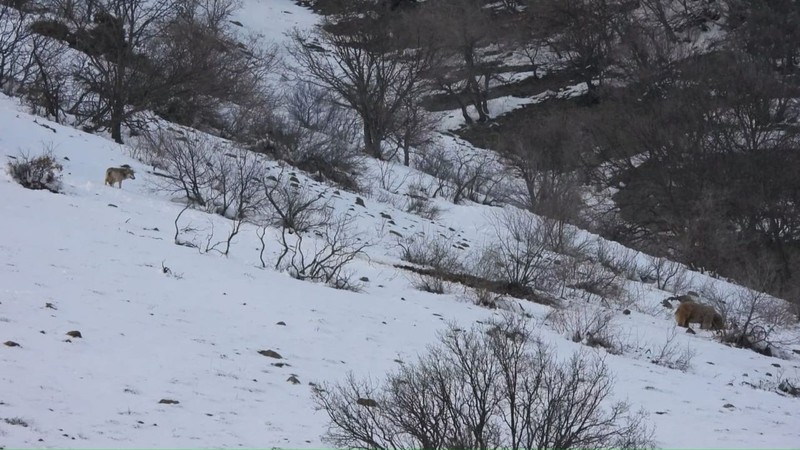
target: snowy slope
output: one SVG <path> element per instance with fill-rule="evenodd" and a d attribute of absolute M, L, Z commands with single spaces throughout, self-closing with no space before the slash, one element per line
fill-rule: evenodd
<path fill-rule="evenodd" d="M 449 320 L 464 326 L 499 314 L 464 301 L 461 287 L 453 286 L 447 294 L 436 295 L 414 290 L 409 275 L 391 266 L 399 261 L 398 235 L 444 234 L 473 248 L 492 243 L 486 228 L 494 208 L 438 202 L 444 214 L 434 222 L 407 213 L 384 201 L 393 200 L 402 207 L 403 196 L 373 186 L 373 195 L 356 206 L 358 196 L 300 178 L 342 212 L 352 210 L 360 234 L 374 245 L 349 268 L 357 277 L 367 279 L 360 294 L 297 280 L 260 265 L 255 228 L 245 225 L 228 258 L 173 244 L 174 220 L 182 206 L 152 191 L 152 169 L 129 157 L 127 149 L 108 140 L 30 116 L 14 99 L 0 96 L 0 160 L 25 150 L 35 155 L 50 146 L 64 166 L 64 194 L 25 190 L 0 172 L 0 342 L 15 341 L 20 347 L 0 346 L 0 447 L 320 447 L 327 418 L 314 410 L 309 383 L 341 379 L 348 371 L 378 377 L 422 351 Z M 605 355 L 617 379 L 615 394 L 650 412 L 659 447 L 799 447 L 800 399 L 782 396 L 772 390 L 778 378 L 800 379 L 800 361 L 782 360 L 719 345 L 704 331 L 693 337 L 677 330 L 675 345 L 691 348 L 696 355 L 686 373 L 655 365 L 647 359 L 676 328 L 669 312 L 657 306 L 669 294 L 642 283 L 629 283 L 630 292 L 649 314 L 615 312 L 614 320 L 627 349 L 623 355 Z M 248 0 L 238 18 L 247 28 L 279 43 L 291 26 L 310 27 L 317 18 L 289 0 Z M 582 348 L 551 328 L 550 308 L 520 301 L 543 338 L 563 356 Z M 117 190 L 102 185 L 105 167 L 130 163 L 138 177 Z M 230 225 L 223 218 L 189 210 L 181 220 L 198 228 L 200 237 L 211 229 L 224 230 Z M 266 259 L 273 263 L 277 255 L 276 230 L 269 231 Z M 394 166 L 399 187 L 422 175 Z M 695 273 L 690 288 L 717 282 L 722 290 L 734 288 Z M 442 143 L 464 151 L 464 142 L 445 136 Z M 518 103 L 497 98 L 497 114 Z M 279 360 L 259 355 L 258 350 L 274 350 L 283 357 Z M 372 180 L 382 168 L 370 162 Z M 64 333 L 79 330 L 83 338 L 71 338 Z M 458 126 L 458 112 L 445 125 Z M 178 404 L 160 404 L 161 399 L 177 400 Z"/>
<path fill-rule="evenodd" d="M 12 155 L 51 144 L 65 166 L 65 195 L 25 190 L 4 176 L 0 184 L 0 235 L 0 340 L 20 343 L 20 347 L 0 347 L 0 417 L 11 422 L 0 421 L 0 445 L 12 447 L 254 446 L 319 447 L 326 419 L 312 408 L 308 383 L 339 379 L 349 371 L 377 376 L 419 353 L 449 319 L 465 325 L 496 313 L 466 303 L 455 294 L 437 296 L 414 290 L 405 275 L 376 260 L 359 260 L 354 266 L 357 275 L 370 278 L 362 293 L 345 292 L 291 279 L 288 275 L 259 268 L 254 230 L 245 230 L 228 259 L 172 244 L 172 223 L 181 206 L 149 193 L 147 168 L 128 158 L 110 141 L 43 121 L 21 112 L 10 98 L 1 98 L 0 109 L 0 153 Z M 792 425 L 800 415 L 800 401 L 741 384 L 743 377 L 753 384 L 777 376 L 778 370 L 797 371 L 797 361 L 784 361 L 718 345 L 706 335 L 688 336 L 678 334 L 697 351 L 693 368 L 686 374 L 627 356 L 607 356 L 618 380 L 616 394 L 651 412 L 660 446 L 793 447 L 800 443 L 800 432 Z M 617 317 L 623 331 L 640 345 L 660 342 L 673 326 L 669 318 L 634 314 Z M 131 163 L 139 175 L 120 190 L 101 185 L 105 166 Z M 544 327 L 541 335 L 566 355 L 579 347 Z M 443 220 L 465 223 L 470 209 L 474 215 L 480 207 L 457 207 Z M 376 226 L 382 220 L 374 202 L 368 202 L 361 227 L 368 231 L 369 213 Z M 225 220 L 190 211 L 198 225 L 212 219 L 223 229 Z M 535 320 L 541 321 L 548 308 L 526 303 Z M 279 362 L 256 353 L 270 348 L 284 357 Z M 84 337 L 66 340 L 70 330 L 80 331 Z M 158 404 L 161 399 L 178 400 L 176 405 Z M 293 373 L 301 384 L 286 382 Z M 652 291 L 654 301 L 667 295 Z M 163 273 L 162 264 L 170 268 L 173 276 Z M 386 251 L 377 245 L 374 256 Z"/>

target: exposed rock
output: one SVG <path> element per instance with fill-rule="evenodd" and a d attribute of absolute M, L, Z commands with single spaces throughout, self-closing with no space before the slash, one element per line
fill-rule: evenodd
<path fill-rule="evenodd" d="M 277 359 L 282 359 L 282 356 L 278 353 L 272 350 L 260 350 L 257 352 L 263 356 L 264 356 Z"/>

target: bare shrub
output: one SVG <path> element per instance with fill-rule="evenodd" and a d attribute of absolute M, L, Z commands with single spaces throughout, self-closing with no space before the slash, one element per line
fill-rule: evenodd
<path fill-rule="evenodd" d="M 687 269 L 681 264 L 663 257 L 649 256 L 647 265 L 641 272 L 642 278 L 651 278 L 655 280 L 659 289 L 671 292 L 676 294 L 684 290 L 687 284 Z"/>
<path fill-rule="evenodd" d="M 779 337 L 779 331 L 784 328 L 795 323 L 790 304 L 782 299 L 773 297 L 763 292 L 747 288 L 739 288 L 735 291 L 724 294 L 714 290 L 705 290 L 703 294 L 707 296 L 728 325 L 727 329 L 722 332 L 720 337 L 721 341 L 738 347 L 747 348 L 766 355 L 771 356 L 783 346 L 796 343 L 796 339 L 783 339 Z"/>
<path fill-rule="evenodd" d="M 439 342 L 412 364 L 406 364 L 388 376 L 385 383 L 357 379 L 351 374 L 342 384 L 322 384 L 314 389 L 314 399 L 319 409 L 326 413 L 331 423 L 323 440 L 337 447 L 378 449 L 389 448 L 506 448 L 515 449 L 538 448 L 599 448 L 604 447 L 649 448 L 653 446 L 652 433 L 643 412 L 633 412 L 626 402 L 609 403 L 613 387 L 613 378 L 603 360 L 580 352 L 563 362 L 558 360 L 551 349 L 532 337 L 522 320 L 507 315 L 504 320 L 492 323 L 487 331 L 476 326 L 466 332 L 453 325 L 439 336 Z"/>
<path fill-rule="evenodd" d="M 595 296 L 599 297 L 608 307 L 609 302 L 615 302 L 623 296 L 623 289 L 621 277 L 616 273 L 608 269 L 599 263 L 587 258 L 563 258 L 556 271 L 564 286 L 583 292 L 582 296 L 588 300 Z"/>
<path fill-rule="evenodd" d="M 439 184 L 435 189 L 432 196 L 444 195 L 455 204 L 459 204 L 466 200 L 484 204 L 492 204 L 503 197 L 502 192 L 504 175 L 493 157 L 485 153 L 476 153 L 465 151 L 449 151 L 445 148 L 435 147 L 421 154 L 416 161 L 416 166 L 419 170 L 432 176 L 439 180 Z"/>
<path fill-rule="evenodd" d="M 485 307 L 493 309 L 503 306 L 503 295 L 496 293 L 484 286 L 476 286 L 475 288 L 467 290 L 465 297 L 469 301 L 477 306 Z"/>
<path fill-rule="evenodd" d="M 447 292 L 447 282 L 441 278 L 435 275 L 413 273 L 411 276 L 411 281 L 414 288 L 426 292 L 437 294 L 443 294 Z"/>
<path fill-rule="evenodd" d="M 433 203 L 425 191 L 420 185 L 415 183 L 409 186 L 408 193 L 406 194 L 407 200 L 404 210 L 409 213 L 416 215 L 429 220 L 437 220 L 440 216 L 442 211 L 438 206 Z"/>
<path fill-rule="evenodd" d="M 455 253 L 452 239 L 442 235 L 436 235 L 430 231 L 426 234 L 424 233 L 413 235 L 407 237 L 398 239 L 398 246 L 401 250 L 401 259 L 410 263 L 432 268 L 439 271 L 453 273 L 460 271 L 462 269 L 462 265 L 459 260 L 459 256 Z"/>
<path fill-rule="evenodd" d="M 32 113 L 41 115 L 59 123 L 63 123 L 67 113 L 72 106 L 76 99 L 75 93 L 71 92 L 71 86 L 72 68 L 69 59 L 66 45 L 58 41 L 42 36 L 32 36 L 31 41 L 32 74 L 29 81 L 24 88 L 23 96 L 32 109 Z"/>
<path fill-rule="evenodd" d="M 618 331 L 613 311 L 588 305 L 576 305 L 554 311 L 548 317 L 551 324 L 556 331 L 565 335 L 574 342 L 583 344 L 592 347 L 601 347 L 613 354 L 620 354 L 623 350 L 623 345 L 618 336 Z"/>
<path fill-rule="evenodd" d="M 511 287 L 523 290 L 534 288 L 545 290 L 549 289 L 554 281 L 552 260 L 544 254 L 547 246 L 541 224 L 536 217 L 529 213 L 515 208 L 507 208 L 492 217 L 495 240 L 483 249 L 476 269 L 480 272 L 479 276 L 490 280 L 503 282 Z"/>
<path fill-rule="evenodd" d="M 146 157 L 145 161 L 167 172 L 155 180 L 157 189 L 172 194 L 181 194 L 188 203 L 202 207 L 208 206 L 211 195 L 210 191 L 215 175 L 213 160 L 215 155 L 224 151 L 216 139 L 201 133 L 192 133 L 174 132 L 170 130 L 159 130 L 143 134 L 140 142 L 141 154 Z"/>
<path fill-rule="evenodd" d="M 648 358 L 653 364 L 685 372 L 691 368 L 693 359 L 697 352 L 687 343 L 685 347 L 679 345 L 676 341 L 678 335 L 676 326 L 673 326 L 668 332 L 665 341 L 661 344 L 652 346 L 647 349 Z"/>
<path fill-rule="evenodd" d="M 636 278 L 636 258 L 637 252 L 626 248 L 622 248 L 620 255 L 615 255 L 609 243 L 603 239 L 597 239 L 594 251 L 593 258 L 600 264 L 607 269 L 630 280 L 640 281 Z"/>
<path fill-rule="evenodd" d="M 10 161 L 7 164 L 7 171 L 12 178 L 19 184 L 28 189 L 39 190 L 47 190 L 54 193 L 58 193 L 61 188 L 61 174 L 63 167 L 56 159 L 51 150 L 47 149 L 43 154 L 36 156 L 31 156 L 28 154 L 21 154 L 17 157 L 9 156 Z"/>
<path fill-rule="evenodd" d="M 283 227 L 278 240 L 281 247 L 281 253 L 276 262 L 275 269 L 286 270 L 294 278 L 324 283 L 338 289 L 358 290 L 358 286 L 352 281 L 352 276 L 345 271 L 345 266 L 362 254 L 369 244 L 353 233 L 353 219 L 349 216 L 328 214 L 322 221 L 321 230 L 314 231 L 316 238 L 306 239 L 305 233 L 292 233 L 289 228 Z"/>
<path fill-rule="evenodd" d="M 365 157 L 361 152 L 358 145 L 359 122 L 357 116 L 350 110 L 340 105 L 329 92 L 307 82 L 298 82 L 286 97 L 286 104 L 289 119 L 283 124 L 281 140 L 287 153 L 283 156 L 293 165 L 300 169 L 351 189 L 358 189 L 356 174 L 362 171 Z"/>
<path fill-rule="evenodd" d="M 308 185 L 301 185 L 296 175 L 290 173 L 287 180 L 283 175 L 283 168 L 278 176 L 270 176 L 265 179 L 262 186 L 269 208 L 265 213 L 270 224 L 286 230 L 290 233 L 304 233 L 315 227 L 323 226 L 328 217 L 329 204 L 324 198 L 323 193 L 313 193 Z"/>

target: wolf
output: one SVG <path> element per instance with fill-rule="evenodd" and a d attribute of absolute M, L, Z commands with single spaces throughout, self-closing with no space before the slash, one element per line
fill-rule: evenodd
<path fill-rule="evenodd" d="M 698 303 L 691 301 L 682 301 L 674 313 L 674 315 L 678 326 L 689 328 L 689 323 L 700 323 L 700 328 L 705 329 L 724 330 L 726 327 L 722 316 L 711 306 Z"/>
<path fill-rule="evenodd" d="M 106 170 L 105 179 L 105 184 L 111 186 L 115 185 L 113 184 L 118 182 L 118 188 L 121 188 L 122 181 L 128 179 L 135 180 L 135 174 L 133 169 L 128 165 L 126 164 L 119 167 L 111 167 Z"/>

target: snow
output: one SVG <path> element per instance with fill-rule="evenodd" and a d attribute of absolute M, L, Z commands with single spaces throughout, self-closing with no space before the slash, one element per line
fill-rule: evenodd
<path fill-rule="evenodd" d="M 368 198 L 319 184 L 298 173 L 302 183 L 323 194 L 338 212 L 351 212 L 361 236 L 374 245 L 348 268 L 363 281 L 362 292 L 339 291 L 260 266 L 255 228 L 245 224 L 228 257 L 173 244 L 174 219 L 183 206 L 154 191 L 153 169 L 128 156 L 130 150 L 109 140 L 31 116 L 13 99 L 0 95 L 0 159 L 50 147 L 64 167 L 64 193 L 25 190 L 2 171 L 0 185 L 0 342 L 15 341 L 20 347 L 0 346 L 0 447 L 258 447 L 321 448 L 327 417 L 313 407 L 310 383 L 341 380 L 348 372 L 379 378 L 403 361 L 412 361 L 450 320 L 463 327 L 501 314 L 466 302 L 462 286 L 453 286 L 441 296 L 415 290 L 407 273 L 391 266 L 399 261 L 398 235 L 445 235 L 471 246 L 460 256 L 466 260 L 482 245 L 491 245 L 491 216 L 500 210 L 475 204 L 453 205 L 441 199 L 432 200 L 443 210 L 441 218 L 431 221 L 402 211 L 408 186 L 427 177 L 409 168 L 368 162 L 369 178 L 376 180 Z M 615 308 L 613 319 L 625 351 L 619 355 L 603 354 L 616 378 L 615 396 L 649 412 L 659 447 L 800 447 L 800 399 L 783 396 L 774 391 L 778 379 L 800 380 L 800 360 L 771 358 L 718 344 L 709 332 L 686 335 L 659 303 L 671 294 L 644 283 L 627 282 L 628 295 L 635 301 L 630 316 Z M 248 28 L 278 42 L 291 26 L 311 27 L 317 18 L 288 0 L 246 1 L 239 20 Z M 550 307 L 512 300 L 528 313 L 542 339 L 564 356 L 583 348 L 552 328 Z M 648 358 L 673 334 L 677 348 L 690 348 L 695 355 L 686 373 L 653 364 Z M 222 218 L 189 209 L 180 223 L 195 226 L 194 238 L 204 239 L 212 227 L 221 234 L 230 224 Z M 105 168 L 129 163 L 138 175 L 118 189 L 102 185 Z M 714 286 L 726 291 L 737 287 L 693 272 L 686 289 Z M 458 139 L 443 134 L 439 143 L 452 151 L 481 152 Z M 495 115 L 520 105 L 521 99 L 495 99 L 489 107 Z M 268 230 L 266 260 L 273 264 L 278 254 L 276 229 Z M 389 170 L 396 181 L 387 192 L 376 179 Z M 278 360 L 260 355 L 259 350 L 274 350 L 284 358 Z M 627 250 L 619 244 L 607 243 L 617 255 Z M 598 237 L 582 231 L 579 238 L 597 242 Z M 574 87 L 553 95 L 572 95 L 582 87 Z M 79 330 L 83 338 L 69 338 L 65 332 Z M 636 254 L 637 264 L 648 264 L 646 255 Z M 177 400 L 178 404 L 160 404 L 161 399 Z M 300 383 L 286 381 L 294 374 Z"/>

